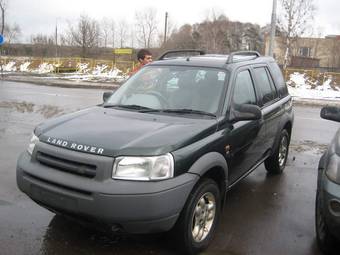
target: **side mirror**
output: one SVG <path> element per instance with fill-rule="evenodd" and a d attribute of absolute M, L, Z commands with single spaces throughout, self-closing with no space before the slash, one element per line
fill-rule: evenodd
<path fill-rule="evenodd" d="M 261 110 L 257 105 L 247 104 L 243 104 L 239 105 L 235 104 L 232 108 L 231 112 L 230 113 L 230 121 L 233 122 L 248 120 L 259 120 L 262 118 L 262 114 Z"/>
<path fill-rule="evenodd" d="M 114 92 L 112 91 L 107 91 L 103 93 L 103 102 L 106 102 L 108 98 L 112 96 Z"/>
<path fill-rule="evenodd" d="M 320 117 L 324 119 L 331 120 L 338 122 L 340 122 L 340 107 L 330 106 L 326 106 L 322 108 L 320 112 Z"/>

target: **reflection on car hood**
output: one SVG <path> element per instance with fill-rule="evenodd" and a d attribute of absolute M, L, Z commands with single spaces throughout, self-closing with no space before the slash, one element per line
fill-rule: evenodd
<path fill-rule="evenodd" d="M 215 132 L 217 125 L 216 119 L 197 119 L 166 115 L 154 114 L 112 109 L 105 109 L 101 107 L 94 107 L 88 109 L 49 120 L 38 126 L 35 132 L 41 141 L 54 145 L 78 151 L 109 156 L 128 155 L 158 155 L 173 151 L 196 141 Z"/>

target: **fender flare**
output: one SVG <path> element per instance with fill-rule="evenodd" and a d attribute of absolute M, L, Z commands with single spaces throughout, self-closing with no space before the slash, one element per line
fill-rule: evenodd
<path fill-rule="evenodd" d="M 221 154 L 217 152 L 210 152 L 202 156 L 196 161 L 194 163 L 190 168 L 188 172 L 194 174 L 201 176 L 203 176 L 206 172 L 215 167 L 218 167 L 222 168 L 225 176 L 225 181 L 227 185 L 228 177 L 228 166 L 226 161 L 222 154 Z"/>

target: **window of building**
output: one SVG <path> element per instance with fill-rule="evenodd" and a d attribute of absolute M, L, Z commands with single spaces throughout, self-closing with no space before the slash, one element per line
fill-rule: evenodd
<path fill-rule="evenodd" d="M 299 55 L 305 57 L 310 57 L 311 55 L 311 48 L 307 47 L 300 47 L 299 50 Z"/>

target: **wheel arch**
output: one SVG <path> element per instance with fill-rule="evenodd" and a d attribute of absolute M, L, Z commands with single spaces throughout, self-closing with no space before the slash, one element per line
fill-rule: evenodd
<path fill-rule="evenodd" d="M 292 128 L 292 122 L 290 121 L 286 121 L 284 125 L 283 124 L 281 128 L 280 128 L 278 133 L 273 144 L 273 147 L 271 149 L 271 153 L 274 153 L 275 149 L 278 145 L 280 141 L 281 132 L 284 130 L 287 130 L 289 136 L 288 139 L 288 143 L 290 143 Z"/>
<path fill-rule="evenodd" d="M 292 122 L 291 121 L 287 121 L 283 127 L 282 130 L 284 129 L 287 130 L 287 131 L 289 135 L 289 141 L 290 141 L 292 130 Z"/>
<path fill-rule="evenodd" d="M 197 160 L 188 171 L 189 173 L 196 174 L 200 176 L 198 182 L 204 178 L 210 178 L 216 182 L 221 192 L 222 205 L 223 206 L 228 185 L 228 166 L 226 161 L 222 154 L 215 152 L 209 152 Z"/>

